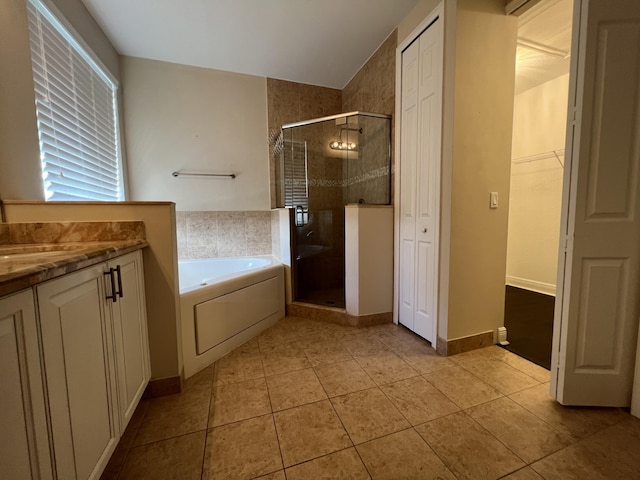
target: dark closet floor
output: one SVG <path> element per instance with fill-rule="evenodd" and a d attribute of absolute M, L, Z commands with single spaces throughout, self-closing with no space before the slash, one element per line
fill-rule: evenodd
<path fill-rule="evenodd" d="M 545 368 L 550 370 L 552 342 L 554 309 L 555 297 L 510 286 L 506 286 L 505 311 L 505 326 L 507 330 L 507 338 L 510 343 L 506 349 Z"/>

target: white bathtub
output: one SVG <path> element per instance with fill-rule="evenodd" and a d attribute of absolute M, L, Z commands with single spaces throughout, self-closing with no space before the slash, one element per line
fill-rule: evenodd
<path fill-rule="evenodd" d="M 188 378 L 272 325 L 285 315 L 284 296 L 284 267 L 271 256 L 220 258 L 179 261 L 179 272 L 183 353 L 185 377 Z"/>
<path fill-rule="evenodd" d="M 273 257 L 239 257 L 184 260 L 179 260 L 179 275 L 180 293 L 183 294 L 201 287 L 209 285 L 242 275 L 250 271 L 273 265 Z"/>

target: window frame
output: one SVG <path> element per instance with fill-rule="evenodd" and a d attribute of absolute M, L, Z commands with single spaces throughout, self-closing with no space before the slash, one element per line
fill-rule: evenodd
<path fill-rule="evenodd" d="M 78 202 L 123 202 L 128 200 L 128 184 L 125 153 L 124 148 L 122 131 L 121 96 L 121 86 L 119 81 L 105 65 L 57 7 L 49 0 L 27 0 L 28 6 L 32 6 L 43 17 L 50 22 L 57 32 L 87 64 L 95 74 L 111 87 L 113 102 L 113 120 L 115 140 L 116 168 L 115 172 L 118 176 L 118 198 L 101 200 L 93 198 L 61 199 L 48 200 L 44 176 L 45 175 L 40 123 L 40 118 L 37 119 L 37 124 L 39 143 L 39 162 L 42 175 L 42 190 L 46 201 L 71 203 Z M 35 81 L 34 79 L 34 94 L 37 95 Z M 33 61 L 32 61 L 32 78 L 34 74 Z M 27 17 L 32 17 L 27 8 Z M 29 32 L 30 39 L 31 43 L 31 32 Z"/>

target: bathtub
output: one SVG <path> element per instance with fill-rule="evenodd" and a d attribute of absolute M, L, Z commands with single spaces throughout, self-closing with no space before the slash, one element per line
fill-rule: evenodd
<path fill-rule="evenodd" d="M 284 286 L 284 266 L 270 256 L 218 258 L 179 261 L 179 275 L 183 354 L 185 378 L 190 377 L 240 345 L 251 339 L 283 317 L 285 313 Z"/>

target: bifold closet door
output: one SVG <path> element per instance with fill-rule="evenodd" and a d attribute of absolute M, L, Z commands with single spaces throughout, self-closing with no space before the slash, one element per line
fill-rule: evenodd
<path fill-rule="evenodd" d="M 439 228 L 442 109 L 443 43 L 442 18 L 436 18 L 416 40 L 402 52 L 402 59 L 400 169 L 400 248 L 399 283 L 399 322 L 425 339 L 434 342 L 437 311 L 438 245 Z"/>

